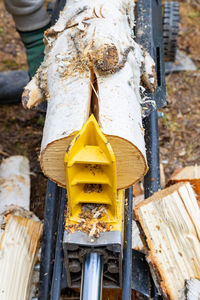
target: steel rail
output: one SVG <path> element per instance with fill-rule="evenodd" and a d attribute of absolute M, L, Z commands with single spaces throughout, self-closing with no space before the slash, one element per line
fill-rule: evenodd
<path fill-rule="evenodd" d="M 60 299 L 61 287 L 63 271 L 63 264 L 64 256 L 62 243 L 63 241 L 64 223 L 65 219 L 64 216 L 66 200 L 66 190 L 62 188 L 62 194 L 60 208 L 58 226 L 57 238 L 56 245 L 55 259 L 54 266 L 52 281 L 51 294 L 51 300 L 58 300 Z"/>
<path fill-rule="evenodd" d="M 102 286 L 103 272 L 103 268 L 102 257 L 97 253 L 92 252 L 88 254 L 86 254 L 82 272 L 81 292 L 81 296 L 80 299 L 83 300 L 101 300 L 102 294 Z"/>
<path fill-rule="evenodd" d="M 42 247 L 41 256 L 40 271 L 39 294 L 39 300 L 48 300 L 52 282 L 53 270 L 54 261 L 55 255 L 55 249 L 57 233 L 57 226 L 59 217 L 60 207 L 60 203 L 62 192 L 61 194 L 62 189 L 57 186 L 54 182 L 48 180 L 46 198 L 45 202 L 44 225 L 43 230 Z"/>
<path fill-rule="evenodd" d="M 132 271 L 132 227 L 133 207 L 133 189 L 131 186 L 128 190 L 128 201 L 127 205 L 126 222 L 126 235 L 123 259 L 123 272 L 122 293 L 122 299 L 125 300 L 130 300 L 131 298 L 131 291 Z"/>

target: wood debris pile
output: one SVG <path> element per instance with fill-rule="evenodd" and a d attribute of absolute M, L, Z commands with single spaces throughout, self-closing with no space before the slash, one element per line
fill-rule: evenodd
<path fill-rule="evenodd" d="M 91 204 L 83 204 L 82 207 L 82 212 L 79 214 L 80 220 L 78 224 L 68 224 L 66 228 L 66 229 L 72 233 L 79 231 L 83 232 L 87 234 L 91 237 L 98 238 L 102 232 L 107 232 L 112 230 L 112 226 L 105 222 L 100 220 L 107 214 L 106 206 L 105 205 Z"/>

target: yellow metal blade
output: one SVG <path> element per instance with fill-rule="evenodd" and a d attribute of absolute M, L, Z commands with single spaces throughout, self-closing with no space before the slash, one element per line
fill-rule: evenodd
<path fill-rule="evenodd" d="M 89 203 L 102 204 L 106 205 L 108 214 L 108 219 L 112 222 L 117 220 L 117 201 L 116 178 L 116 161 L 114 153 L 108 141 L 102 132 L 94 116 L 92 114 L 80 131 L 75 137 L 68 148 L 64 159 L 66 170 L 66 175 L 68 198 L 68 217 L 74 221 L 78 221 L 82 208 L 82 203 Z"/>

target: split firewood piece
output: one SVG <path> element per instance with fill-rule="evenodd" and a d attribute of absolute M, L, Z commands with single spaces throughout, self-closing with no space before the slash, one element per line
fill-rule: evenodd
<path fill-rule="evenodd" d="M 3 160 L 0 166 L 0 214 L 7 210 L 10 205 L 14 205 L 22 207 L 27 210 L 29 210 L 30 202 L 30 177 L 29 162 L 26 157 L 17 155 L 18 156 L 12 156 Z"/>
<path fill-rule="evenodd" d="M 166 186 L 166 181 L 164 168 L 163 164 L 160 164 L 160 181 L 161 187 L 163 190 Z"/>
<path fill-rule="evenodd" d="M 4 233 L 0 243 L 0 300 L 25 300 L 29 299 L 31 281 L 32 277 L 33 269 L 41 235 L 42 229 L 42 224 L 38 222 L 25 218 L 17 216 L 10 216 L 10 217 L 6 225 Z"/>
<path fill-rule="evenodd" d="M 174 184 L 180 182 L 184 182 L 189 181 L 192 186 L 197 196 L 197 198 L 199 206 L 200 206 L 200 166 L 194 165 L 196 166 L 188 166 L 184 168 L 181 168 L 175 171 L 171 176 L 169 181 L 169 185 Z"/>
<path fill-rule="evenodd" d="M 142 240 L 141 237 L 139 229 L 136 223 L 135 218 L 133 218 L 132 225 L 132 249 L 139 251 L 144 253 L 145 251 L 144 245 Z M 140 183 L 137 183 L 133 188 L 133 195 L 136 197 L 133 197 L 133 209 L 140 203 L 143 201 L 144 201 L 144 192 L 143 185 L 140 181 Z"/>
<path fill-rule="evenodd" d="M 191 280 L 186 280 L 185 289 L 185 295 L 184 300 L 199 300 L 200 298 L 200 280 L 198 279 L 189 279 Z"/>
<path fill-rule="evenodd" d="M 48 100 L 48 105 L 41 149 L 40 162 L 44 174 L 61 186 L 65 186 L 64 157 L 65 152 L 74 135 L 81 129 L 91 113 L 95 115 L 102 131 L 107 136 L 116 156 L 117 166 L 117 188 L 124 188 L 133 184 L 143 177 L 147 171 L 144 137 L 144 131 L 142 126 L 140 89 L 142 84 L 141 80 L 145 81 L 145 86 L 155 92 L 156 84 L 155 65 L 153 60 L 133 39 L 134 15 L 134 0 L 111 0 L 77 1 L 69 0 L 61 13 L 57 23 L 45 32 L 44 39 L 45 45 L 45 59 L 32 80 L 25 89 L 22 100 L 24 107 L 30 108 L 44 100 Z"/>
<path fill-rule="evenodd" d="M 17 156 L 12 156 L 3 160 L 0 166 L 0 228 L 2 224 L 4 224 L 4 216 L 11 213 L 14 214 L 18 211 L 18 215 L 24 214 L 24 211 L 29 211 L 30 203 L 30 175 L 29 162 L 27 158 L 23 156 Z M 1 229 L 0 229 L 0 238 L 3 232 Z"/>
<path fill-rule="evenodd" d="M 144 245 L 140 236 L 140 233 L 135 221 L 133 219 L 132 226 L 132 249 L 136 250 L 140 252 L 144 253 L 145 251 Z"/>
<path fill-rule="evenodd" d="M 29 299 L 30 289 L 34 291 L 35 287 L 31 286 L 31 281 L 34 265 L 41 236 L 42 226 L 37 217 L 33 213 L 29 211 L 30 203 L 30 176 L 29 163 L 27 158 L 22 156 L 11 156 L 3 161 L 0 167 L 0 226 L 1 230 L 0 235 L 0 300 L 25 300 Z"/>
<path fill-rule="evenodd" d="M 200 261 L 200 210 L 197 203 L 195 193 L 189 182 L 174 185 L 162 191 L 156 193 L 151 197 L 145 200 L 135 207 L 134 212 L 145 241 L 148 253 L 147 258 L 156 284 L 165 299 L 177 300 L 181 298 L 186 279 L 191 278 L 199 277 Z"/>

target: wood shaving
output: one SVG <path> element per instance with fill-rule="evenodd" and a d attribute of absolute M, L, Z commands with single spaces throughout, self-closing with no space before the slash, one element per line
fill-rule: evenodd
<path fill-rule="evenodd" d="M 82 208 L 82 212 L 79 214 L 80 220 L 79 219 L 79 224 L 71 224 L 67 225 L 66 229 L 72 233 L 77 232 L 75 231 L 80 231 L 85 233 L 92 237 L 98 238 L 99 237 L 101 232 L 107 232 L 112 230 L 112 226 L 105 222 L 98 220 L 103 217 L 107 214 L 107 211 L 105 205 L 89 204 L 83 204 Z"/>

